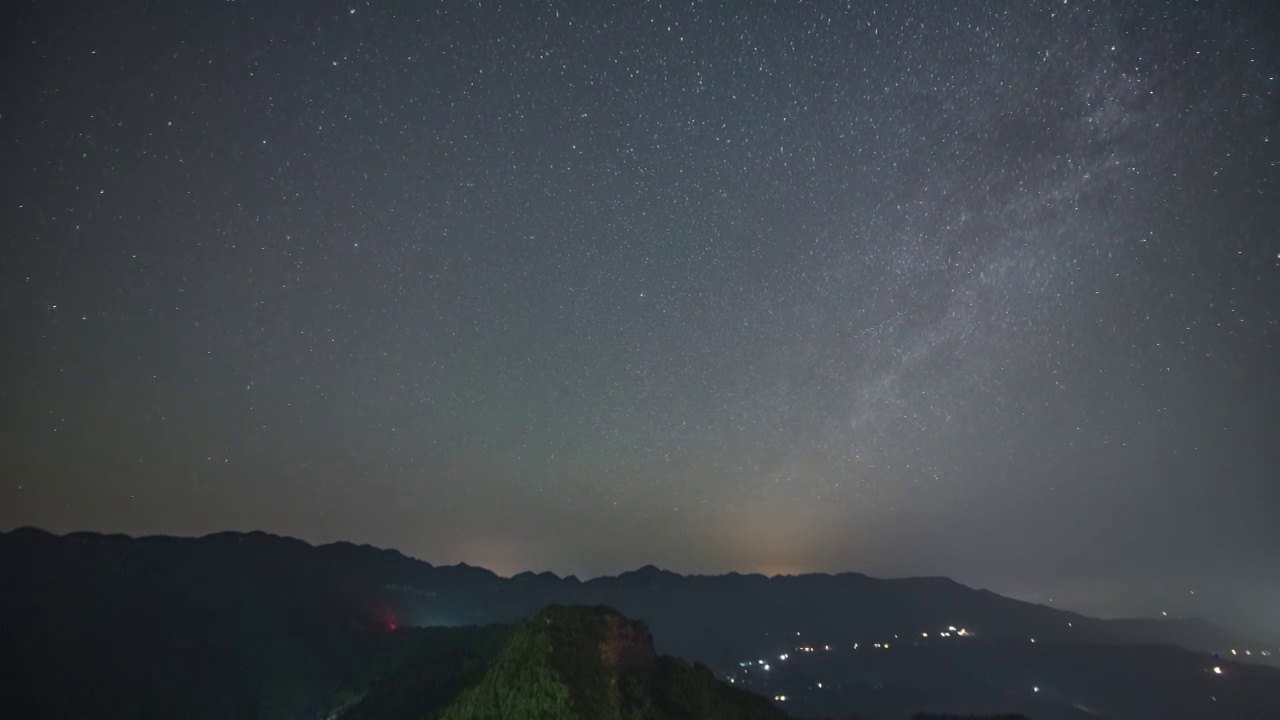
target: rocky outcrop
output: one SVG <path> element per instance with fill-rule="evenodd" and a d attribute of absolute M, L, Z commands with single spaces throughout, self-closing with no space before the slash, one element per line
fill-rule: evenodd
<path fill-rule="evenodd" d="M 652 635 L 643 623 L 630 620 L 619 614 L 606 615 L 606 633 L 600 649 L 602 658 L 606 664 L 619 670 L 638 670 L 647 671 L 654 667 L 657 657 L 654 647 Z"/>

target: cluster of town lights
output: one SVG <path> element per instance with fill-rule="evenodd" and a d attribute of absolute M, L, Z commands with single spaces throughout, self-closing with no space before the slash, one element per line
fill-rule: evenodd
<path fill-rule="evenodd" d="M 937 632 L 937 637 L 948 638 L 953 636 L 962 637 L 968 637 L 972 634 L 965 628 L 958 628 L 954 625 L 949 627 L 944 631 Z M 740 667 L 747 668 L 757 666 L 766 671 L 771 670 L 770 665 L 762 659 L 755 662 L 748 661 L 739 663 Z M 814 646 L 796 646 L 795 652 L 811 653 L 816 651 Z M 890 648 L 890 642 L 873 643 L 874 648 L 885 649 Z M 1210 671 L 1216 675 L 1223 675 L 1224 671 L 1221 666 L 1213 666 Z M 791 658 L 790 653 L 781 653 L 778 657 L 778 661 L 786 661 Z M 787 695 L 775 695 L 773 700 L 783 702 L 787 700 Z M 1273 654 L 1267 650 L 1259 650 L 1258 655 L 1269 657 Z M 1230 653 L 1234 656 L 1239 656 L 1241 651 L 1231 648 Z M 1032 686 L 1033 693 L 1041 693 L 1041 686 Z M 1242 653 L 1247 656 L 1253 656 L 1252 650 L 1246 649 Z M 930 638 L 929 632 L 921 632 L 921 638 Z M 860 648 L 860 643 L 854 643 L 852 647 L 855 651 Z M 823 650 L 829 651 L 833 648 L 829 645 L 823 645 Z M 815 687 L 822 689 L 823 685 L 820 681 Z M 1030 643 L 1036 643 L 1036 638 L 1029 638 Z M 730 676 L 729 681 L 736 683 L 736 679 Z M 895 640 L 900 636 L 894 635 Z"/>
<path fill-rule="evenodd" d="M 953 625 L 944 630 L 937 633 L 938 637 L 947 638 L 954 636 L 963 637 L 972 636 L 966 628 L 958 628 Z M 753 662 L 749 661 L 740 662 L 739 666 L 745 669 L 757 667 L 765 671 L 770 671 L 771 667 L 765 660 L 760 659 Z M 794 652 L 811 653 L 816 651 L 815 646 L 795 646 Z M 890 642 L 873 643 L 873 646 L 878 649 L 890 649 Z M 778 655 L 778 662 L 788 661 L 791 657 L 790 653 L 782 653 Z M 823 651 L 832 651 L 832 645 L 822 645 Z M 786 696 L 778 695 L 774 700 L 785 701 Z M 860 643 L 854 643 L 852 647 L 855 651 L 860 648 Z M 920 637 L 929 638 L 929 632 L 922 632 Z M 729 677 L 729 681 L 736 683 L 736 678 Z M 817 687 L 822 688 L 822 684 L 818 682 Z M 899 639 L 899 635 L 894 635 L 894 639 Z M 802 633 L 797 632 L 798 636 Z"/>

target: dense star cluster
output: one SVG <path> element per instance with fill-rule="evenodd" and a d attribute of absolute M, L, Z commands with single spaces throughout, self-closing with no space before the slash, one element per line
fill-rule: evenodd
<path fill-rule="evenodd" d="M 22 2 L 7 23 L 0 123 L 0 328 L 0 526 L 188 534 L 255 527 L 310 539 L 373 542 L 433 561 L 597 575 L 650 563 L 691 572 L 853 570 L 885 575 L 936 574 L 1090 612 L 1204 614 L 1254 626 L 1279 626 L 1280 308 L 1280 12 L 1269 3 L 703 2 Z"/>

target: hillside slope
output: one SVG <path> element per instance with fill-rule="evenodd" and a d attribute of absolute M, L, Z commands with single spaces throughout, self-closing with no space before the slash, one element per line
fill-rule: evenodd
<path fill-rule="evenodd" d="M 518 628 L 480 682 L 466 692 L 442 714 L 443 720 L 496 720 L 515 717 L 548 720 L 664 720 L 682 718 L 693 720 L 777 720 L 788 717 L 765 699 L 718 681 L 709 669 L 672 658 L 656 656 L 648 629 L 606 607 L 582 608 L 556 606 L 544 610 Z"/>

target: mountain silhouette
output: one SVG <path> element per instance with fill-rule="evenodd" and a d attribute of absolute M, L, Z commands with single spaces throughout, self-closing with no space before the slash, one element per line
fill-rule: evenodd
<path fill-rule="evenodd" d="M 352 712 L 417 696 L 440 704 L 474 682 L 502 686 L 500 675 L 489 681 L 489 661 L 512 627 L 549 606 L 608 606 L 653 630 L 655 657 L 674 656 L 727 678 L 770 697 L 789 696 L 779 707 L 845 718 L 857 707 L 939 711 L 973 707 L 1024 712 L 1021 697 L 1039 720 L 1063 717 L 1083 698 L 1122 707 L 1127 687 L 1143 687 L 1158 701 L 1161 717 L 1277 717 L 1280 676 L 1273 668 L 1243 664 L 1244 656 L 1214 660 L 1207 652 L 1249 645 L 1227 631 L 1204 621 L 1107 621 L 1018 601 L 941 578 L 877 579 L 854 573 L 767 577 L 749 574 L 686 576 L 650 566 L 616 576 L 583 580 L 526 572 L 507 580 L 481 567 L 432 565 L 393 551 L 342 542 L 318 546 L 265 533 L 220 533 L 199 538 L 147 537 L 77 533 L 59 536 L 28 528 L 0 534 L 0 662 L 13 690 L 0 694 L 2 717 L 176 717 L 315 718 L 345 706 Z M 778 657 L 803 644 L 840 649 L 820 666 L 817 656 L 780 663 L 767 677 L 739 672 L 742 661 Z M 952 627 L 966 629 L 966 646 L 939 646 L 918 636 Z M 1027 668 L 1041 668 L 1059 681 L 1032 697 Z M 812 689 L 822 672 L 852 679 L 837 694 Z M 654 708 L 663 706 L 662 661 L 642 675 L 655 683 Z M 882 641 L 894 642 L 894 653 L 873 657 L 852 652 Z M 433 671 L 401 677 L 392 669 L 413 667 L 413 661 Z"/>

